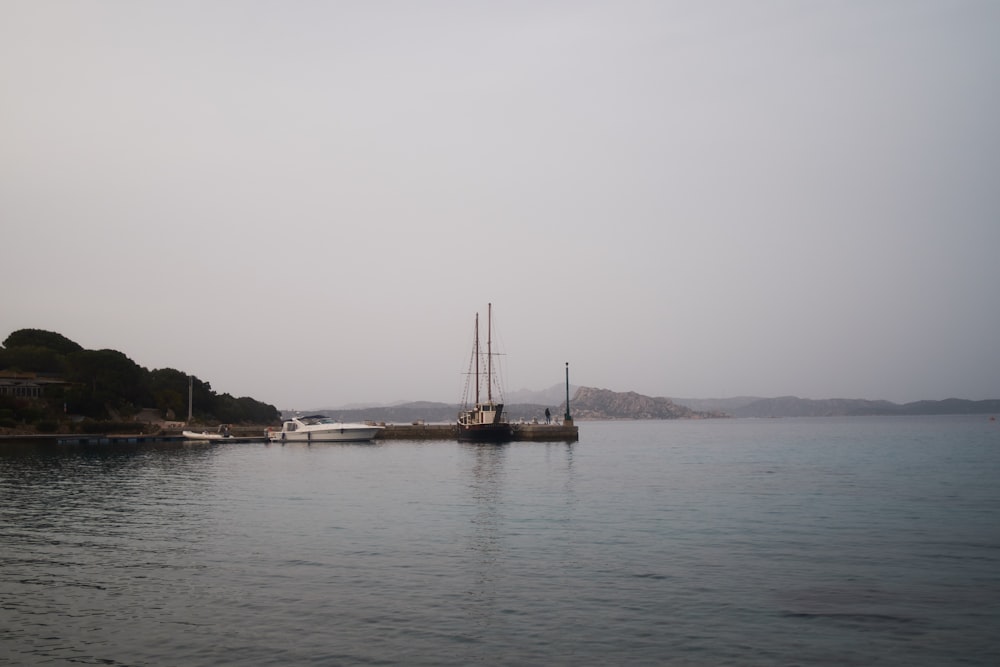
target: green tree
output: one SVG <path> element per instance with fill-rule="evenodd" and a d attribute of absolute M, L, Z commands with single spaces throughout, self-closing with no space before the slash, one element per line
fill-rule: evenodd
<path fill-rule="evenodd" d="M 18 347 L 40 347 L 52 350 L 60 354 L 65 355 L 83 350 L 82 346 L 58 333 L 37 329 L 21 329 L 10 334 L 3 344 L 7 349 Z"/>
<path fill-rule="evenodd" d="M 68 356 L 68 379 L 89 389 L 92 400 L 101 402 L 119 409 L 134 409 L 152 402 L 147 381 L 147 371 L 119 351 L 105 349 L 103 350 L 82 350 Z"/>
<path fill-rule="evenodd" d="M 25 372 L 35 372 L 57 374 L 65 373 L 66 363 L 65 355 L 50 348 L 34 345 L 22 345 L 0 350 L 0 368 L 9 369 Z"/>
<path fill-rule="evenodd" d="M 216 395 L 209 383 L 172 368 L 147 370 L 119 351 L 109 349 L 88 350 L 58 333 L 35 329 L 21 329 L 9 335 L 0 349 L 0 369 L 50 373 L 64 378 L 70 384 L 48 387 L 45 393 L 45 406 L 32 406 L 32 410 L 41 410 L 48 414 L 35 417 L 53 420 L 62 416 L 64 404 L 71 413 L 102 420 L 110 418 L 109 408 L 126 418 L 142 407 L 156 406 L 164 416 L 169 409 L 178 418 L 187 418 L 189 382 L 193 385 L 193 402 L 195 417 L 205 421 L 220 421 L 230 423 L 273 423 L 281 416 L 276 407 L 245 397 L 236 399 L 228 394 Z M 32 421 L 18 411 L 5 416 L 5 420 Z"/>
<path fill-rule="evenodd" d="M 175 418 L 182 419 L 186 418 L 187 412 L 188 386 L 188 375 L 178 370 L 169 368 L 151 370 L 149 374 L 150 389 L 155 406 L 165 416 L 168 410 L 173 411 Z"/>

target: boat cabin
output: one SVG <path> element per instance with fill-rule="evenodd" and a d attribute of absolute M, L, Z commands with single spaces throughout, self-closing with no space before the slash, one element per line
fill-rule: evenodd
<path fill-rule="evenodd" d="M 464 425 L 476 425 L 499 424 L 503 413 L 503 403 L 488 402 L 476 404 L 474 409 L 463 411 L 461 415 L 460 423 Z"/>

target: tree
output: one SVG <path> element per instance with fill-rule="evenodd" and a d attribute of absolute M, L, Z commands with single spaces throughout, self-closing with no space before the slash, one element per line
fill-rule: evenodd
<path fill-rule="evenodd" d="M 149 384 L 153 400 L 155 405 L 162 415 L 166 415 L 168 411 L 172 411 L 175 418 L 183 419 L 187 413 L 188 387 L 188 375 L 178 370 L 170 368 L 152 370 L 149 374 Z"/>
<path fill-rule="evenodd" d="M 118 409 L 137 408 L 152 402 L 147 383 L 147 371 L 119 351 L 105 349 L 103 350 L 82 350 L 68 356 L 68 379 L 89 389 L 92 401 L 97 401 Z"/>
<path fill-rule="evenodd" d="M 51 348 L 34 345 L 20 345 L 6 349 L 0 350 L 0 368 L 4 368 L 24 372 L 35 372 L 57 374 L 65 373 L 66 363 L 66 356 Z"/>
<path fill-rule="evenodd" d="M 279 411 L 273 406 L 245 397 L 237 399 L 228 394 L 216 395 L 209 383 L 172 368 L 149 371 L 119 351 L 108 349 L 88 350 L 58 333 L 35 329 L 21 329 L 9 335 L 0 349 L 0 369 L 12 368 L 21 371 L 48 373 L 62 377 L 68 383 L 48 388 L 44 397 L 49 415 L 62 416 L 64 404 L 69 412 L 99 420 L 108 419 L 110 410 L 126 417 L 145 407 L 156 406 L 164 416 L 171 410 L 177 418 L 187 417 L 189 388 L 191 382 L 195 415 L 201 420 L 234 423 L 272 423 L 280 417 Z M 22 421 L 28 421 L 19 412 L 15 417 Z"/>
<path fill-rule="evenodd" d="M 21 329 L 10 334 L 2 345 L 8 349 L 18 347 L 39 347 L 48 349 L 64 355 L 83 350 L 82 346 L 58 333 L 37 329 Z"/>

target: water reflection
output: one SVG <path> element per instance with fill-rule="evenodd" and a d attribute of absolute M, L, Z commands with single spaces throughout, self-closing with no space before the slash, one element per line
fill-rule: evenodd
<path fill-rule="evenodd" d="M 472 577 L 468 593 L 471 601 L 469 611 L 481 632 L 491 625 L 497 611 L 498 564 L 505 558 L 502 534 L 502 522 L 504 464 L 507 454 L 507 445 L 469 445 L 463 444 L 461 448 L 471 456 L 469 492 L 474 504 L 469 540 L 467 549 L 472 555 Z"/>
<path fill-rule="evenodd" d="M 571 532 L 569 525 L 574 519 L 577 502 L 573 442 L 523 445 L 531 448 L 527 465 L 520 452 L 511 451 L 516 445 L 462 445 L 468 480 L 468 491 L 472 504 L 466 550 L 470 557 L 466 613 L 475 626 L 474 636 L 483 641 L 508 638 L 513 629 L 517 612 L 535 592 L 524 588 L 524 582 L 541 575 L 530 554 L 553 553 L 565 547 L 564 541 Z M 540 588 L 549 585 L 544 581 L 537 581 Z"/>
<path fill-rule="evenodd" d="M 0 457 L 0 502 L 4 524 L 18 524 L 25 528 L 35 527 L 41 522 L 79 532 L 105 533 L 125 516 L 158 507 L 177 494 L 176 477 L 182 477 L 185 498 L 192 495 L 191 485 L 206 477 L 205 459 L 214 455 L 210 445 L 189 446 L 175 444 L 106 446 L 56 446 L 35 444 L 13 448 L 5 447 Z"/>
<path fill-rule="evenodd" d="M 571 508 L 576 504 L 575 485 L 574 462 L 574 443 L 564 443 L 560 444 L 551 444 L 546 446 L 546 454 L 552 461 L 552 467 L 558 466 L 558 456 L 561 449 L 564 457 L 565 467 L 565 477 L 562 488 L 565 504 L 567 508 Z"/>
<path fill-rule="evenodd" d="M 0 453 L 0 544 L 0 599 L 4 600 L 2 611 L 12 622 L 8 637 L 16 646 L 31 647 L 30 660 L 76 658 L 85 663 L 93 657 L 80 653 L 81 647 L 93 644 L 93 625 L 134 624 L 144 610 L 120 603 L 140 590 L 155 589 L 166 581 L 165 590 L 169 590 L 201 566 L 191 554 L 205 535 L 203 497 L 211 474 L 207 459 L 217 455 L 211 445 L 151 444 L 147 445 L 55 446 L 46 443 L 4 447 Z M 45 636 L 50 640 L 40 645 L 35 639 Z"/>

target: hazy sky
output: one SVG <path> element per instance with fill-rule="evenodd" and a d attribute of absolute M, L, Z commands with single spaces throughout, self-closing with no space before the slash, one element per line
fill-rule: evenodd
<path fill-rule="evenodd" d="M 493 302 L 508 391 L 561 384 L 567 360 L 573 384 L 673 397 L 779 396 L 889 399 L 1000 398 L 1000 2 L 954 0 L 545 2 L 0 0 L 0 340 L 21 327 L 55 330 L 88 348 L 118 349 L 146 368 L 170 367 L 195 374 L 217 390 L 294 409 L 401 400 L 460 401 L 476 315 Z"/>

